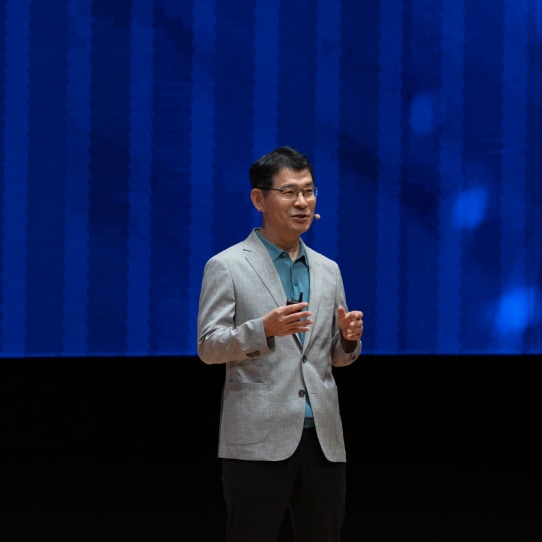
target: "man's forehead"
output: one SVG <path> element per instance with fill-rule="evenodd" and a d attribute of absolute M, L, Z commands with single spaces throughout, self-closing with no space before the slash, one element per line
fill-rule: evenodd
<path fill-rule="evenodd" d="M 306 169 L 298 171 L 294 171 L 288 168 L 286 168 L 279 171 L 275 177 L 275 180 L 279 181 L 283 184 L 293 184 L 298 185 L 305 184 L 309 184 L 313 183 L 313 179 L 310 171 Z"/>

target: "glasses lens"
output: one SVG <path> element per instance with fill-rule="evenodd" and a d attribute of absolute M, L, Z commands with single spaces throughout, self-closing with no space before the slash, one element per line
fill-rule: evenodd
<path fill-rule="evenodd" d="M 315 188 L 305 188 L 300 191 L 305 199 L 312 199 L 312 198 L 317 196 L 317 189 Z M 297 193 L 296 196 L 297 198 Z"/>
<path fill-rule="evenodd" d="M 302 195 L 304 199 L 311 199 L 317 197 L 318 193 L 318 188 L 308 188 L 297 190 L 297 191 L 291 188 L 281 189 L 276 189 L 270 188 L 266 190 L 275 190 L 280 193 L 283 198 L 293 201 L 297 200 L 300 194 Z M 267 188 L 262 188 L 265 190 Z"/>

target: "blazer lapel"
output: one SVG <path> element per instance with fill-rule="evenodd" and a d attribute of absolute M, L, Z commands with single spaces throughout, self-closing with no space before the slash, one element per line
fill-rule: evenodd
<path fill-rule="evenodd" d="M 266 248 L 259 239 L 254 229 L 246 240 L 244 248 L 247 260 L 259 277 L 262 283 L 262 287 L 266 288 L 275 301 L 277 306 L 284 305 L 286 301 L 284 289 L 282 283 L 273 263 Z M 313 292 L 313 282 L 317 283 L 320 273 L 315 269 L 313 278 L 312 262 L 309 260 L 309 267 L 311 286 L 310 301 L 310 305 L 315 306 L 319 301 L 320 295 L 320 287 L 316 287 L 316 292 Z M 305 339 L 302 345 L 299 335 L 294 335 L 297 345 L 302 349 L 304 344 L 307 344 L 310 339 L 310 332 L 305 332 Z M 315 296 L 313 303 L 313 295 Z"/>
<path fill-rule="evenodd" d="M 267 250 L 258 238 L 254 229 L 247 239 L 244 248 L 247 260 L 262 282 L 262 287 L 268 290 L 278 306 L 285 304 L 285 295 L 283 287 L 277 272 Z"/>
<path fill-rule="evenodd" d="M 304 349 L 310 342 L 316 322 L 316 316 L 318 313 L 318 309 L 322 296 L 322 279 L 321 264 L 317 257 L 315 257 L 314 252 L 309 248 L 305 246 L 305 250 L 307 255 L 309 265 L 310 287 L 309 309 L 312 313 L 312 318 L 314 321 L 313 325 L 309 331 L 305 332 Z"/>

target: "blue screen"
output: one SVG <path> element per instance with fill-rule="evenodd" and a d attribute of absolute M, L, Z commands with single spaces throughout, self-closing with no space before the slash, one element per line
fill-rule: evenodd
<path fill-rule="evenodd" d="M 4 357 L 196 355 L 198 298 L 204 263 L 212 254 L 244 238 L 261 222 L 249 199 L 248 166 L 262 154 L 284 144 L 298 148 L 313 161 L 319 191 L 317 210 L 323 217 L 304 236 L 305 243 L 340 263 L 349 307 L 364 311 L 363 351 L 372 354 L 518 354 L 542 352 L 542 8 L 530 0 L 191 0 L 0 0 L 0 355 Z"/>

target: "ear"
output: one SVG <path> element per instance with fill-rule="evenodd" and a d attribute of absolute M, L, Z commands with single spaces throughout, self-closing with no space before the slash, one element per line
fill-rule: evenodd
<path fill-rule="evenodd" d="M 264 208 L 264 203 L 263 205 L 264 197 L 262 191 L 258 189 L 252 189 L 250 195 L 252 202 L 254 206 L 258 211 L 263 212 Z"/>

